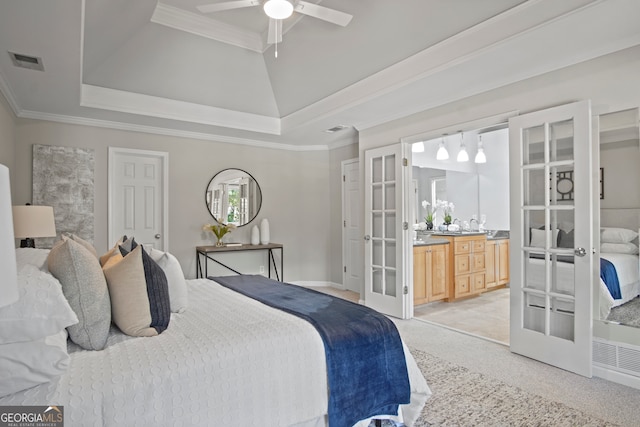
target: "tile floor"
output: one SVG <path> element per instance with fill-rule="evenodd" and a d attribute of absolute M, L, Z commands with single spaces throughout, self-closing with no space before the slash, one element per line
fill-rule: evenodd
<path fill-rule="evenodd" d="M 441 325 L 446 327 L 493 340 L 508 345 L 509 341 L 509 288 L 504 288 L 482 294 L 478 296 L 453 302 L 435 302 L 414 307 L 414 317 L 418 319 Z M 359 294 L 326 286 L 319 286 L 312 289 L 346 299 L 358 303 Z"/>

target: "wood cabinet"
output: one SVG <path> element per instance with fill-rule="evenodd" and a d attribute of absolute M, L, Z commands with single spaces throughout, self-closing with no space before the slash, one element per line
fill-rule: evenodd
<path fill-rule="evenodd" d="M 498 240 L 488 240 L 486 243 L 486 271 L 485 276 L 486 288 L 487 290 L 506 286 L 510 281 L 509 258 L 509 239 L 500 239 Z"/>
<path fill-rule="evenodd" d="M 414 305 L 419 305 L 434 301 L 445 299 L 449 297 L 449 257 L 448 244 L 438 244 L 434 245 L 414 246 L 413 276 L 414 292 Z"/>
<path fill-rule="evenodd" d="M 486 236 L 482 234 L 479 235 L 442 236 L 450 241 L 449 250 L 449 256 L 452 261 L 449 271 L 450 282 L 449 285 L 449 295 L 445 300 L 450 301 L 460 298 L 475 295 L 485 291 L 486 287 L 485 279 L 486 263 Z"/>

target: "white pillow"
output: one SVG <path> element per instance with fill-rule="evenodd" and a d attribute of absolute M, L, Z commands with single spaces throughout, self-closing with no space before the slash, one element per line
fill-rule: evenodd
<path fill-rule="evenodd" d="M 546 244 L 546 230 L 535 229 L 531 229 L 531 238 L 530 247 L 537 247 L 544 248 Z M 553 234 L 552 247 L 556 247 L 559 229 L 553 230 Z"/>
<path fill-rule="evenodd" d="M 67 333 L 64 329 L 55 334 L 35 341 L 4 344 L 0 345 L 0 397 L 8 395 L 50 381 L 65 372 L 69 365 L 69 356 L 67 352 Z"/>
<path fill-rule="evenodd" d="M 638 232 L 628 229 L 623 228 L 607 227 L 601 228 L 601 233 L 600 237 L 601 243 L 627 243 L 633 240 L 638 237 Z"/>
<path fill-rule="evenodd" d="M 69 326 L 79 323 L 75 313 L 64 296 L 59 281 L 51 275 L 40 270 L 36 266 L 27 264 L 18 269 L 18 277 L 19 299 L 14 303 L 4 307 L 0 307 L 0 344 L 4 344 L 37 340 L 55 334 Z"/>
<path fill-rule="evenodd" d="M 26 265 L 34 265 L 39 269 L 48 273 L 47 259 L 50 249 L 24 248 L 16 248 L 16 258 L 18 270 L 22 267 Z"/>
<path fill-rule="evenodd" d="M 150 252 L 151 257 L 162 269 L 167 277 L 169 292 L 171 312 L 181 313 L 184 312 L 188 305 L 188 293 L 185 278 L 180 264 L 176 257 L 169 253 L 152 248 Z"/>
<path fill-rule="evenodd" d="M 633 243 L 629 242 L 627 243 L 601 243 L 601 249 L 600 249 L 602 253 L 615 253 L 628 254 L 635 255 L 639 253 L 639 247 Z"/>

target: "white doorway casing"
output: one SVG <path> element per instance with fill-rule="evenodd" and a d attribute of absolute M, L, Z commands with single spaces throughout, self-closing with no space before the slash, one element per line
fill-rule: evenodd
<path fill-rule="evenodd" d="M 108 188 L 108 237 L 111 245 L 124 235 L 135 237 L 137 243 L 164 251 L 168 251 L 168 153 L 164 152 L 109 147 Z"/>
<path fill-rule="evenodd" d="M 360 171 L 358 159 L 343 161 L 341 167 L 342 171 L 342 214 L 343 228 L 342 237 L 343 283 L 344 288 L 360 294 L 362 290 L 364 266 L 363 249 L 363 233 L 361 209 L 360 184 Z"/>

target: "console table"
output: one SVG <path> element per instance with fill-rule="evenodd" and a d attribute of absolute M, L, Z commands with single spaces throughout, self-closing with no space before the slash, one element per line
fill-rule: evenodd
<path fill-rule="evenodd" d="M 283 245 L 276 243 L 253 245 L 247 244 L 228 246 L 197 246 L 196 251 L 197 263 L 196 267 L 197 271 L 197 278 L 208 277 L 208 259 L 232 271 L 237 274 L 243 274 L 214 258 L 215 254 L 224 253 L 234 253 L 259 250 L 267 251 L 268 277 L 271 278 L 271 267 L 272 263 L 277 280 L 282 281 L 284 273 L 283 268 Z M 280 250 L 280 271 L 279 273 L 273 252 L 276 248 Z M 203 264 L 204 266 L 204 276 L 203 273 Z"/>

